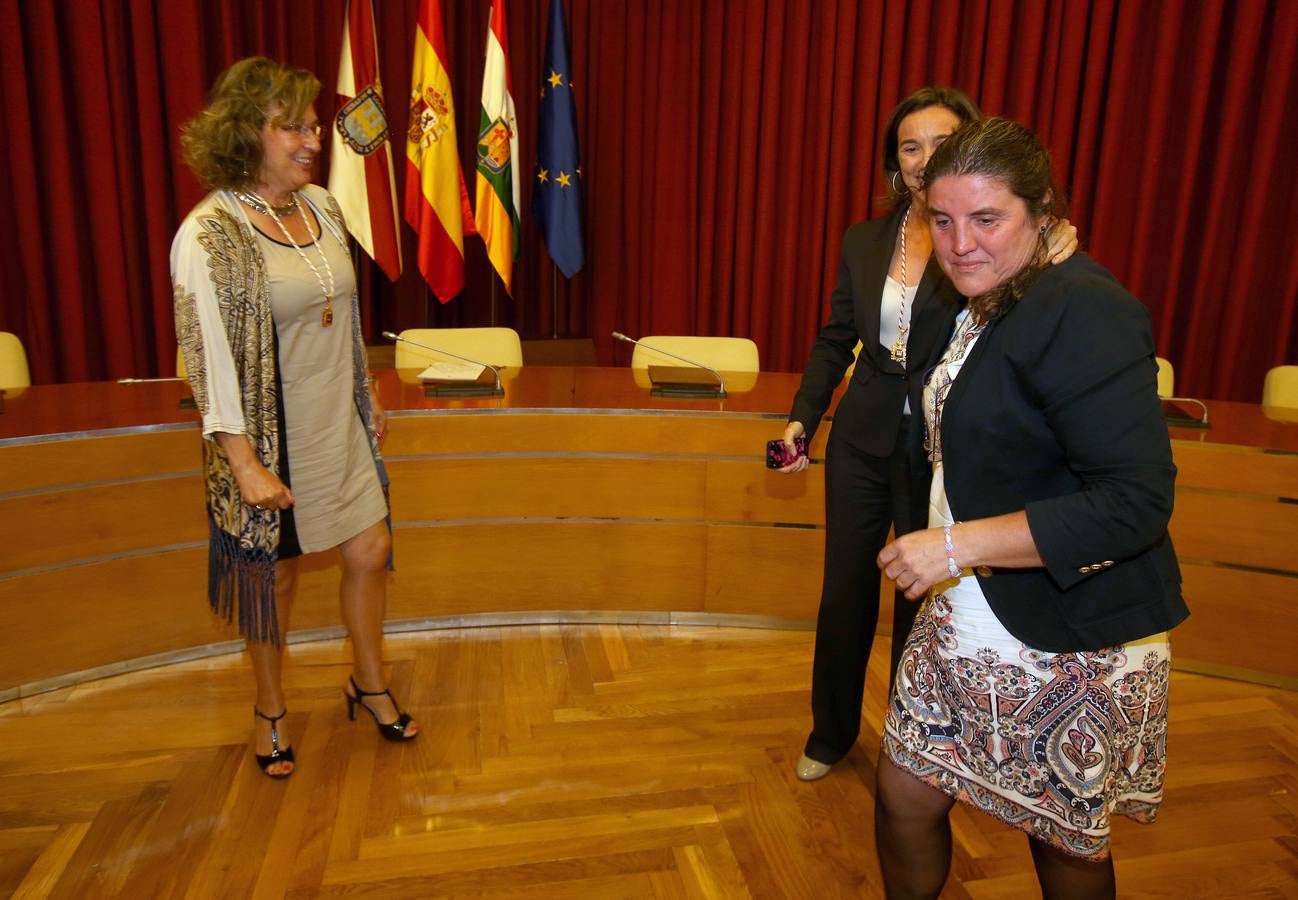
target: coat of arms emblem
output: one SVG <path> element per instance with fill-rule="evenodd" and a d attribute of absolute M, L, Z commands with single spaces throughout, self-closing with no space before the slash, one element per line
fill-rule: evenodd
<path fill-rule="evenodd" d="M 356 152 L 362 155 L 369 155 L 379 148 L 389 135 L 388 123 L 382 104 L 382 97 L 376 85 L 368 85 L 338 111 L 335 121 L 337 130 L 343 141 Z"/>
<path fill-rule="evenodd" d="M 443 136 L 450 127 L 450 107 L 445 96 L 431 86 L 422 86 L 412 91 L 410 110 L 408 140 L 422 152 Z"/>
<path fill-rule="evenodd" d="M 510 146 L 511 130 L 503 119 L 498 118 L 487 125 L 486 129 L 480 134 L 478 144 L 478 163 L 494 173 L 503 172 L 510 162 Z"/>

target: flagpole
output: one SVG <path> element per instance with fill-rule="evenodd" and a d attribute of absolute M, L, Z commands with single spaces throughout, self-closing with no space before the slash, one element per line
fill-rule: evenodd
<path fill-rule="evenodd" d="M 552 260 L 552 339 L 558 340 L 558 330 L 557 326 L 558 318 L 557 285 L 557 264 Z"/>
<path fill-rule="evenodd" d="M 496 290 L 497 276 L 493 269 L 491 282 L 490 301 L 490 324 L 493 328 L 496 324 Z"/>

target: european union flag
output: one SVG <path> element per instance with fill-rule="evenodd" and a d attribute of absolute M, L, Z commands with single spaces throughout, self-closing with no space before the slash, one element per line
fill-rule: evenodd
<path fill-rule="evenodd" d="M 584 246 L 582 232 L 581 171 L 574 102 L 570 80 L 568 42 L 562 0 L 551 0 L 550 13 L 539 112 L 539 128 L 533 199 L 533 212 L 551 257 L 566 277 L 571 277 L 584 266 Z"/>

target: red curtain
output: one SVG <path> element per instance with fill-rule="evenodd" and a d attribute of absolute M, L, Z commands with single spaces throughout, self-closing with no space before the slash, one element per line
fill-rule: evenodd
<path fill-rule="evenodd" d="M 1298 98 L 1298 4 L 1277 0 L 1040 1 L 1022 0 L 567 0 L 586 196 L 587 267 L 570 282 L 555 275 L 528 211 L 547 0 L 513 0 L 508 7 L 512 74 L 520 128 L 524 236 L 513 298 L 497 288 L 493 319 L 529 336 L 592 336 L 603 363 L 625 362 L 609 331 L 743 335 L 757 340 L 766 369 L 798 370 L 825 314 L 842 232 L 851 221 L 879 213 L 881 128 L 898 99 L 924 83 L 950 83 L 968 90 L 989 113 L 1013 116 L 1038 130 L 1051 148 L 1085 247 L 1151 307 L 1160 354 L 1174 361 L 1178 394 L 1257 401 L 1267 367 L 1298 360 L 1298 257 L 1290 236 L 1298 225 L 1298 169 L 1280 156 L 1298 137 L 1298 118 L 1287 114 Z M 167 260 L 171 234 L 202 192 L 178 158 L 176 128 L 196 111 L 216 74 L 236 58 L 260 52 L 316 71 L 324 86 L 317 112 L 331 115 L 345 0 L 134 0 L 0 0 L 0 112 L 10 128 L 0 147 L 0 188 L 11 206 L 0 245 L 0 326 L 24 339 L 38 383 L 171 373 L 174 348 Z M 365 258 L 359 272 L 367 336 L 416 325 L 483 325 L 493 320 L 492 277 L 479 239 L 469 238 L 467 291 L 445 307 L 427 294 L 412 264 L 395 286 Z M 448 48 L 466 174 L 471 180 L 489 0 L 444 0 Z M 380 59 L 394 134 L 403 133 L 417 0 L 375 0 Z M 408 260 L 414 238 L 402 227 Z"/>

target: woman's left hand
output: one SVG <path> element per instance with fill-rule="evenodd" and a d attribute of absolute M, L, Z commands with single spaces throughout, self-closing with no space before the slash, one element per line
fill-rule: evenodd
<path fill-rule="evenodd" d="M 1067 219 L 1062 219 L 1054 222 L 1046 233 L 1047 249 L 1047 262 L 1052 265 L 1065 261 L 1077 251 L 1079 245 L 1077 228 Z"/>
<path fill-rule="evenodd" d="M 880 551 L 877 560 L 879 567 L 904 593 L 907 599 L 918 600 L 934 585 L 951 578 L 948 566 L 943 531 L 938 528 L 930 528 L 907 534 L 891 542 Z"/>
<path fill-rule="evenodd" d="M 371 417 L 377 440 L 381 442 L 385 435 L 387 427 L 387 417 L 378 395 L 377 385 L 372 380 L 369 384 L 369 391 L 371 406 Z"/>

